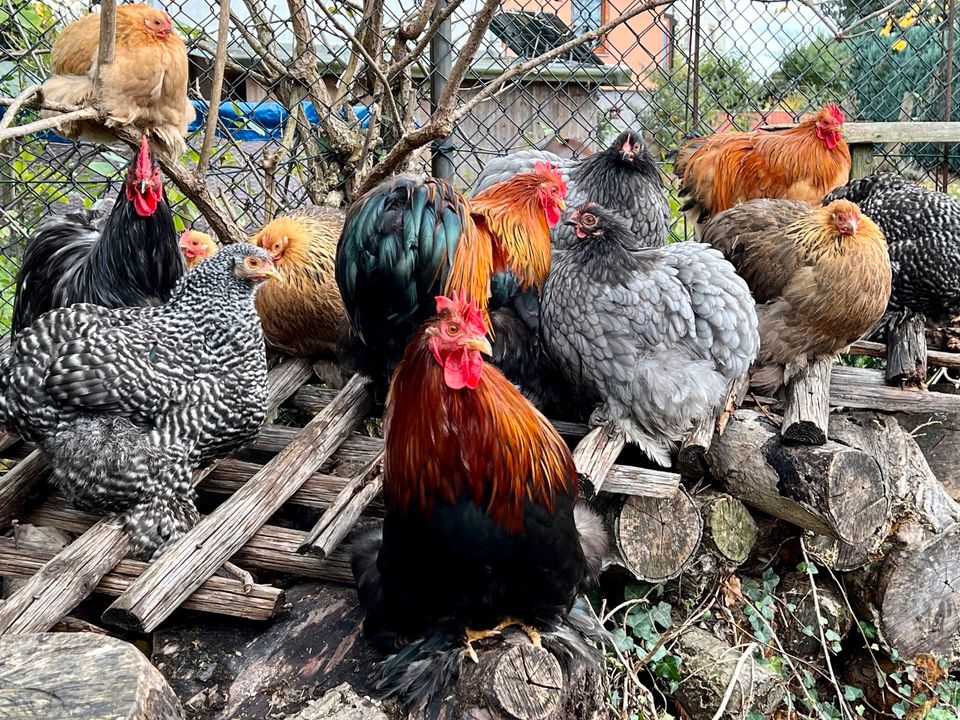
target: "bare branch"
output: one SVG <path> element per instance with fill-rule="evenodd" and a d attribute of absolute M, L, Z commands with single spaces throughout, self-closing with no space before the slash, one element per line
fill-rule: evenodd
<path fill-rule="evenodd" d="M 231 21 L 246 42 L 250 45 L 252 50 L 266 66 L 280 77 L 284 77 L 288 75 L 287 69 L 281 61 L 247 29 L 244 23 L 235 15 L 231 12 L 230 17 Z"/>
<path fill-rule="evenodd" d="M 222 95 L 223 83 L 226 61 L 230 13 L 230 0 L 220 0 L 220 6 L 216 53 L 214 62 L 212 82 L 206 122 L 203 140 L 199 156 L 197 173 L 202 177 L 208 172 L 211 153 L 219 118 L 219 108 Z"/>
<path fill-rule="evenodd" d="M 17 97 L 13 99 L 3 117 L 0 121 L 0 130 L 8 127 L 12 124 L 15 117 L 24 104 L 40 92 L 42 86 L 38 84 L 32 84 L 20 93 Z"/>
<path fill-rule="evenodd" d="M 866 24 L 875 19 L 888 13 L 901 4 L 905 4 L 906 0 L 893 0 L 895 1 L 863 17 L 858 19 L 846 27 L 836 32 L 835 39 L 840 40 L 850 39 L 855 36 L 849 34 L 854 30 Z"/>
<path fill-rule="evenodd" d="M 238 73 L 245 75 L 265 87 L 269 86 L 273 82 L 264 75 L 249 67 L 243 65 L 227 55 L 226 58 L 226 68 Z M 196 41 L 196 47 L 202 50 L 212 58 L 216 58 L 216 47 L 202 41 Z"/>
<path fill-rule="evenodd" d="M 398 39 L 403 41 L 416 39 L 424 30 L 433 12 L 438 0 L 427 0 L 415 15 L 404 19 L 400 24 L 398 31 Z"/>
<path fill-rule="evenodd" d="M 97 66 L 94 78 L 94 86 L 99 88 L 100 78 L 103 67 L 114 62 L 116 37 L 116 0 L 102 0 L 100 15 L 100 33 L 97 60 Z"/>
<path fill-rule="evenodd" d="M 24 136 L 44 130 L 57 128 L 66 122 L 98 118 L 100 114 L 98 109 L 91 107 L 84 107 L 64 114 L 42 119 L 23 125 L 0 129 L 0 142 L 13 138 Z"/>
<path fill-rule="evenodd" d="M 466 73 L 474 61 L 478 49 L 494 15 L 500 4 L 500 0 L 485 0 L 484 4 L 472 20 L 474 24 L 451 70 L 450 76 L 446 80 L 444 89 L 438 101 L 435 116 L 444 114 L 452 108 Z M 452 130 L 452 126 L 450 131 L 445 132 L 441 137 L 448 135 Z"/>
<path fill-rule="evenodd" d="M 386 75 L 391 78 L 421 57 L 423 52 L 429 44 L 431 39 L 438 31 L 440 26 L 445 20 L 449 19 L 464 0 L 451 0 L 431 23 L 429 27 L 414 47 L 410 49 L 404 58 L 392 64 L 386 71 Z"/>

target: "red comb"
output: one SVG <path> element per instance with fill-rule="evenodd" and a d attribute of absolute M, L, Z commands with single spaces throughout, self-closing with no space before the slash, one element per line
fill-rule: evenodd
<path fill-rule="evenodd" d="M 454 291 L 450 297 L 442 296 L 435 296 L 437 314 L 449 309 L 459 315 L 470 331 L 485 336 L 486 332 L 482 314 L 476 302 L 467 300 L 466 293 L 461 295 Z"/>
<path fill-rule="evenodd" d="M 559 167 L 545 161 L 540 161 L 534 164 L 533 172 L 546 178 L 554 182 L 559 186 L 561 197 L 565 197 L 567 187 L 559 170 Z"/>
<path fill-rule="evenodd" d="M 826 104 L 825 108 L 830 112 L 834 119 L 838 124 L 843 124 L 845 121 L 845 115 L 836 103 L 831 103 Z"/>
<path fill-rule="evenodd" d="M 153 166 L 152 157 L 147 137 L 144 135 L 141 140 L 141 144 L 136 161 L 136 173 L 138 179 L 147 179 L 151 177 L 153 173 Z"/>

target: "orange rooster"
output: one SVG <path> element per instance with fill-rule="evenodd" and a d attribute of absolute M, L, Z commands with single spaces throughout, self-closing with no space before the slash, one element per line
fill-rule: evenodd
<path fill-rule="evenodd" d="M 217 253 L 219 249 L 219 245 L 209 234 L 189 229 L 181 234 L 179 241 L 179 246 L 184 256 L 187 269 L 191 269 L 203 260 Z"/>
<path fill-rule="evenodd" d="M 699 234 L 700 225 L 712 216 L 746 200 L 761 198 L 785 198 L 819 204 L 825 195 L 848 182 L 851 164 L 849 149 L 842 137 L 842 128 L 845 118 L 840 108 L 831 102 L 812 117 L 789 129 L 772 132 L 762 131 L 722 133 L 691 139 L 678 150 L 675 161 L 675 174 L 681 181 L 680 196 L 687 199 L 681 207 Z"/>
<path fill-rule="evenodd" d="M 186 149 L 183 137 L 196 113 L 187 96 L 188 76 L 188 59 L 185 45 L 177 34 L 168 13 L 145 4 L 123 4 L 116 7 L 116 42 L 114 62 L 104 68 L 101 76 L 102 89 L 97 99 L 93 79 L 96 71 L 100 28 L 100 14 L 88 14 L 67 25 L 54 41 L 51 54 L 52 75 L 43 85 L 44 100 L 71 105 L 85 105 L 97 100 L 107 113 L 107 124 L 113 126 L 133 125 L 150 134 L 175 154 L 182 154 Z M 65 123 L 60 130 L 68 137 L 75 138 L 81 135 L 91 140 L 111 140 L 111 136 L 87 123 Z"/>
<path fill-rule="evenodd" d="M 343 212 L 333 209 L 308 205 L 287 216 L 276 218 L 261 229 L 253 238 L 253 242 L 271 253 L 285 282 L 257 295 L 256 306 L 262 320 L 265 335 L 269 344 L 295 356 L 310 357 L 335 351 L 339 327 L 346 317 L 334 274 L 334 261 L 337 243 L 344 221 Z"/>
<path fill-rule="evenodd" d="M 880 228 L 848 200 L 836 200 L 825 207 L 814 208 L 800 201 L 759 199 L 742 203 L 712 218 L 703 228 L 702 240 L 720 250 L 749 285 L 757 305 L 761 346 L 753 367 L 752 383 L 765 392 L 774 392 L 813 360 L 832 356 L 872 329 L 885 311 L 891 291 L 891 268 L 886 241 Z"/>
<path fill-rule="evenodd" d="M 519 173 L 467 200 L 444 180 L 404 174 L 382 183 L 355 202 L 348 210 L 336 255 L 336 277 L 356 341 L 354 366 L 384 384 L 419 324 L 432 315 L 434 295 L 458 291 L 479 304 L 488 332 L 498 325 L 495 313 L 512 311 L 508 305 L 528 290 L 540 292 L 551 267 L 551 228 L 557 224 L 565 207 L 566 184 L 555 166 L 538 162 L 532 172 Z M 523 383 L 506 365 L 521 365 L 515 358 L 529 352 L 530 336 L 496 330 L 495 361 L 513 381 Z"/>

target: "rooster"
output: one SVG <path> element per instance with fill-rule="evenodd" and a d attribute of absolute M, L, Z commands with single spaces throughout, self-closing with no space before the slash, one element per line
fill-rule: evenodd
<path fill-rule="evenodd" d="M 719 414 L 731 382 L 746 374 L 758 350 L 757 319 L 749 288 L 719 252 L 700 243 L 682 242 L 659 248 L 644 248 L 622 218 L 590 202 L 569 216 L 578 242 L 559 257 L 545 289 L 541 317 L 544 342 L 576 392 L 600 398 L 600 404 L 589 419 L 592 426 L 613 422 L 646 454 L 661 466 L 669 466 L 674 443 L 684 438 L 698 421 Z"/>
<path fill-rule="evenodd" d="M 344 224 L 342 211 L 308 205 L 286 216 L 276 218 L 261 229 L 253 238 L 253 242 L 270 252 L 285 282 L 266 286 L 258 293 L 256 302 L 268 344 L 296 356 L 313 357 L 319 354 L 333 354 L 336 348 L 338 330 L 345 319 L 345 313 L 334 275 L 334 261 L 338 239 Z"/>
<path fill-rule="evenodd" d="M 702 223 L 712 216 L 746 200 L 761 198 L 784 198 L 818 204 L 827 193 L 848 181 L 851 164 L 849 149 L 842 136 L 844 113 L 832 102 L 795 127 L 775 132 L 762 131 L 721 133 L 688 140 L 676 153 L 674 172 L 681 182 L 680 197 L 686 199 L 681 208 L 698 233 Z"/>
<path fill-rule="evenodd" d="M 123 187 L 105 220 L 102 211 L 83 211 L 52 220 L 40 227 L 26 248 L 17 279 L 12 329 L 16 334 L 47 310 L 80 302 L 86 302 L 111 307 L 154 305 L 167 300 L 174 286 L 186 270 L 179 247 L 172 213 L 165 194 L 160 173 L 144 136 L 138 153 L 129 166 Z"/>
<path fill-rule="evenodd" d="M 349 208 L 336 253 L 336 276 L 352 331 L 341 349 L 355 352 L 353 364 L 383 386 L 411 336 L 432 313 L 432 297 L 457 291 L 479 304 L 488 331 L 494 326 L 489 313 L 519 293 L 542 288 L 550 269 L 550 230 L 560 219 L 565 203 L 566 186 L 558 171 L 548 164 L 537 164 L 534 172 L 522 173 L 489 188 L 468 201 L 445 180 L 406 174 L 390 179 L 364 195 Z M 492 297 L 491 279 L 508 275 Z M 498 353 L 507 360 L 512 349 L 500 343 Z"/>
<path fill-rule="evenodd" d="M 179 240 L 179 245 L 184 257 L 187 270 L 191 269 L 203 260 L 215 254 L 219 251 L 219 246 L 212 236 L 206 233 L 189 229 L 182 233 Z"/>
<path fill-rule="evenodd" d="M 598 573 L 607 544 L 601 522 L 593 513 L 578 504 L 578 478 L 569 449 L 548 420 L 531 406 L 495 367 L 485 364 L 481 355 L 491 353 L 481 309 L 457 295 L 436 298 L 437 316 L 425 323 L 411 340 L 393 378 L 386 406 L 383 486 L 387 513 L 381 533 L 376 529 L 355 540 L 352 565 L 365 615 L 364 636 L 388 653 L 427 636 L 442 650 L 463 649 L 476 660 L 471 643 L 510 625 L 519 625 L 536 645 L 565 619 L 577 594 L 591 575 Z"/>
<path fill-rule="evenodd" d="M 620 134 L 607 149 L 580 160 L 566 160 L 546 151 L 536 150 L 523 150 L 493 160 L 485 165 L 474 185 L 474 193 L 478 193 L 521 172 L 530 171 L 536 162 L 549 162 L 557 164 L 568 186 L 568 203 L 572 208 L 590 200 L 617 213 L 629 220 L 631 231 L 644 246 L 654 247 L 666 244 L 669 227 L 670 209 L 658 169 L 639 132 L 629 130 Z M 563 250 L 574 242 L 573 230 L 565 224 L 558 224 L 552 231 L 554 250 Z"/>
<path fill-rule="evenodd" d="M 252 299 L 258 285 L 278 275 L 268 253 L 251 245 L 232 245 L 185 275 L 166 304 L 142 308 L 109 308 L 81 303 L 44 313 L 18 336 L 0 363 L 0 421 L 29 441 L 37 443 L 49 459 L 53 479 L 69 499 L 80 508 L 120 514 L 137 557 L 151 558 L 189 529 L 198 517 L 193 501 L 192 470 L 241 447 L 258 433 L 266 414 L 267 378 L 263 335 Z"/>
<path fill-rule="evenodd" d="M 168 13 L 145 4 L 118 4 L 116 11 L 116 41 L 114 62 L 102 68 L 100 93 L 93 83 L 96 74 L 100 27 L 99 14 L 87 14 L 66 26 L 54 41 L 51 53 L 52 76 L 43 84 L 44 100 L 70 105 L 84 105 L 95 101 L 105 109 L 107 126 L 132 125 L 151 135 L 174 154 L 181 155 L 187 150 L 183 138 L 196 113 L 187 95 L 188 81 L 188 58 L 186 46 L 177 34 Z M 81 135 L 92 140 L 111 140 L 112 136 L 86 123 L 67 122 L 61 130 L 66 136 L 74 139 Z"/>
<path fill-rule="evenodd" d="M 871 329 L 885 312 L 891 288 L 891 270 L 886 241 L 878 226 L 848 200 L 835 200 L 825 207 L 813 208 L 805 202 L 786 200 L 754 200 L 740 204 L 715 216 L 703 227 L 702 240 L 721 251 L 748 284 L 758 305 L 760 348 L 751 380 L 762 392 L 773 393 L 815 359 L 832 357 Z"/>
<path fill-rule="evenodd" d="M 887 322 L 899 315 L 922 315 L 930 325 L 950 325 L 960 313 L 960 202 L 949 195 L 931 190 L 894 175 L 879 174 L 852 181 L 830 194 L 824 203 L 843 198 L 857 204 L 863 214 L 873 220 L 882 231 L 888 244 L 893 277 Z"/>

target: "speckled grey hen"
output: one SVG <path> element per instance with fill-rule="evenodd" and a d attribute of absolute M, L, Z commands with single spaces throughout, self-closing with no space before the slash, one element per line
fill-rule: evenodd
<path fill-rule="evenodd" d="M 832 192 L 823 201 L 824 205 L 841 198 L 857 203 L 861 212 L 878 224 L 886 239 L 893 277 L 888 313 L 922 314 L 931 325 L 946 325 L 960 313 L 960 202 L 945 194 L 927 189 L 901 177 L 887 174 L 878 174 L 852 181 Z"/>
<path fill-rule="evenodd" d="M 51 464 L 53 480 L 78 508 L 120 514 L 136 555 L 149 558 L 189 529 L 197 519 L 190 476 L 195 468 L 241 447 L 257 434 L 265 418 L 267 395 L 264 337 L 254 305 L 254 291 L 261 282 L 278 275 L 268 252 L 249 244 L 230 246 L 184 275 L 166 304 L 154 307 L 109 309 L 87 303 L 46 312 L 20 334 L 0 364 L 0 420 L 27 440 L 39 444 Z"/>
<path fill-rule="evenodd" d="M 668 467 L 674 444 L 688 434 L 698 420 L 714 416 L 722 409 L 729 383 L 747 372 L 758 351 L 757 318 L 749 288 L 719 252 L 700 243 L 682 242 L 659 248 L 644 248 L 620 217 L 590 202 L 570 216 L 577 241 L 553 267 L 544 292 L 541 321 L 545 344 L 577 391 L 602 399 L 590 419 L 592 426 L 613 420 L 653 461 Z"/>

